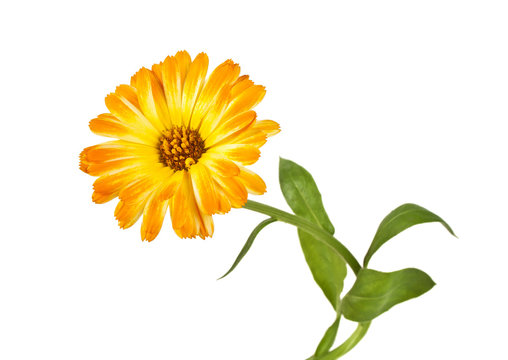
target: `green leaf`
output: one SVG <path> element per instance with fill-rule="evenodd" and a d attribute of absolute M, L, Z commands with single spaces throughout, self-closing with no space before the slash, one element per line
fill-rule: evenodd
<path fill-rule="evenodd" d="M 388 273 L 362 268 L 359 273 L 355 282 L 351 289 L 342 300 L 342 312 L 347 319 L 358 322 L 363 322 L 372 320 L 395 305 L 405 301 L 419 296 L 430 290 L 435 284 L 431 278 L 421 270 L 410 268 Z"/>
<path fill-rule="evenodd" d="M 332 325 L 328 328 L 318 346 L 315 352 L 314 357 L 318 357 L 327 353 L 333 345 L 335 341 L 339 326 L 340 322 L 341 315 L 339 313 L 337 317 Z"/>
<path fill-rule="evenodd" d="M 439 222 L 453 235 L 455 235 L 450 227 L 445 221 L 435 214 L 418 205 L 412 204 L 405 204 L 400 206 L 387 215 L 380 224 L 369 249 L 364 259 L 364 267 L 367 267 L 368 263 L 375 252 L 386 242 L 401 232 L 412 226 L 419 224 L 433 222 Z"/>
<path fill-rule="evenodd" d="M 343 283 L 347 273 L 347 269 L 345 261 L 341 256 L 334 252 L 326 245 L 316 240 L 310 235 L 302 230 L 298 230 L 301 246 L 307 263 L 315 280 L 334 309 L 336 311 L 340 301 L 340 295 L 343 289 Z"/>
<path fill-rule="evenodd" d="M 292 161 L 280 158 L 279 169 L 279 179 L 282 192 L 288 204 L 296 215 L 303 217 L 312 222 L 320 226 L 331 234 L 334 234 L 334 228 L 325 211 L 322 201 L 321 195 L 311 174 L 302 167 Z"/>
<path fill-rule="evenodd" d="M 333 235 L 334 228 L 324 208 L 319 190 L 310 173 L 292 161 L 281 158 L 279 166 L 279 178 L 282 191 L 287 202 L 295 214 L 309 220 Z M 340 294 L 343 288 L 343 282 L 347 273 L 346 264 L 343 258 L 332 250 L 326 245 L 316 240 L 311 234 L 298 230 L 301 245 L 305 258 L 314 278 L 336 311 L 340 298 Z"/>
<path fill-rule="evenodd" d="M 268 218 L 270 219 L 266 219 L 256 226 L 248 238 L 245 244 L 241 250 L 235 261 L 229 270 L 222 276 L 217 280 L 219 280 L 225 277 L 233 271 L 247 253 L 251 247 L 255 239 L 261 230 L 270 224 L 278 220 L 272 218 Z"/>

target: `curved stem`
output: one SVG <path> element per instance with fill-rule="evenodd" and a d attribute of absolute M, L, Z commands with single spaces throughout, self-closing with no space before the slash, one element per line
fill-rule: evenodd
<path fill-rule="evenodd" d="M 360 342 L 367 332 L 371 322 L 359 323 L 356 329 L 348 339 L 338 347 L 327 354 L 314 360 L 334 360 L 340 358 L 356 346 Z"/>
<path fill-rule="evenodd" d="M 244 208 L 267 215 L 280 221 L 293 225 L 314 236 L 319 241 L 324 243 L 341 255 L 351 268 L 356 275 L 362 267 L 357 260 L 347 248 L 332 235 L 323 229 L 306 219 L 267 205 L 250 200 L 248 200 L 244 207 Z"/>

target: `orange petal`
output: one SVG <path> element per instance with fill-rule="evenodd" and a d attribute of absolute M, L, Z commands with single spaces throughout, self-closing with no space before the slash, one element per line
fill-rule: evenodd
<path fill-rule="evenodd" d="M 236 116 L 222 123 L 219 127 L 215 129 L 212 133 L 205 141 L 205 142 L 207 148 L 211 147 L 232 135 L 234 136 L 235 133 L 243 131 L 247 128 L 255 121 L 256 117 L 256 113 L 253 111 L 247 111 Z"/>
<path fill-rule="evenodd" d="M 133 105 L 137 108 L 140 109 L 137 92 L 136 88 L 133 87 L 128 85 L 122 84 L 117 87 L 115 91 L 115 94 L 124 98 Z"/>
<path fill-rule="evenodd" d="M 250 87 L 244 91 L 240 93 L 237 97 L 233 99 L 228 108 L 226 112 L 223 116 L 223 120 L 226 120 L 241 113 L 249 110 L 256 106 L 263 98 L 266 92 L 265 87 L 260 85 L 256 85 Z"/>
<path fill-rule="evenodd" d="M 144 115 L 139 108 L 134 105 L 124 97 L 116 93 L 114 94 L 110 94 L 106 97 L 105 102 L 107 107 L 112 114 L 121 121 L 132 127 L 143 130 L 149 136 L 153 138 L 158 138 L 161 134 Z"/>
<path fill-rule="evenodd" d="M 245 131 L 241 132 L 235 136 L 230 137 L 223 143 L 236 144 L 251 145 L 259 148 L 267 142 L 267 136 L 265 132 L 251 127 Z"/>
<path fill-rule="evenodd" d="M 200 126 L 199 131 L 203 139 L 207 138 L 221 122 L 222 117 L 226 110 L 229 105 L 231 96 L 230 93 L 231 86 L 224 86 L 221 90 L 210 109 L 206 114 L 201 122 Z"/>
<path fill-rule="evenodd" d="M 232 207 L 239 208 L 243 207 L 247 200 L 248 194 L 246 189 L 244 185 L 238 180 L 234 177 L 230 177 L 226 178 L 222 177 L 214 176 L 214 179 L 220 187 L 223 193 L 227 198 Z"/>
<path fill-rule="evenodd" d="M 90 121 L 89 126 L 92 132 L 98 135 L 108 137 L 116 138 L 128 141 L 140 143 L 153 146 L 158 143 L 159 139 L 153 132 L 147 132 L 145 133 L 143 128 L 137 128 L 129 125 L 121 121 L 111 114 L 102 114 Z"/>
<path fill-rule="evenodd" d="M 259 130 L 263 131 L 267 136 L 268 137 L 272 136 L 280 132 L 280 127 L 278 123 L 274 121 L 270 120 L 263 120 L 259 121 L 255 121 L 253 128 Z"/>
<path fill-rule="evenodd" d="M 201 122 L 206 114 L 214 105 L 217 98 L 220 94 L 221 89 L 229 85 L 237 79 L 241 68 L 231 60 L 227 60 L 216 68 L 211 74 L 203 88 L 203 89 L 197 100 L 192 116 L 191 123 L 191 128 L 199 128 Z"/>
<path fill-rule="evenodd" d="M 185 75 L 181 73 L 178 67 L 178 63 L 175 57 L 167 57 L 162 64 L 162 73 L 161 73 L 164 92 L 167 103 L 169 116 L 171 123 L 175 126 L 182 126 L 182 115 L 181 106 L 183 86 Z"/>
<path fill-rule="evenodd" d="M 204 84 L 208 67 L 208 56 L 204 53 L 199 53 L 190 66 L 184 84 L 182 98 L 182 107 L 183 125 L 189 125 L 195 104 L 198 97 Z"/>
<path fill-rule="evenodd" d="M 245 165 L 250 165 L 254 163 L 259 159 L 260 155 L 260 150 L 256 147 L 252 145 L 234 144 L 227 144 L 223 145 L 216 146 L 208 150 L 210 151 L 208 152 L 222 154 L 226 157 L 233 161 L 237 161 Z"/>
<path fill-rule="evenodd" d="M 168 107 L 162 86 L 153 72 L 143 67 L 139 72 L 137 82 L 138 100 L 143 113 L 148 120 L 152 123 L 155 128 L 161 132 L 171 127 L 171 123 L 169 119 Z"/>
<path fill-rule="evenodd" d="M 171 177 L 171 171 L 168 167 L 158 164 L 161 166 L 152 168 L 146 171 L 134 181 L 120 191 L 119 196 L 120 199 L 127 203 L 138 202 L 142 199 L 146 198 L 154 189 L 159 187 L 164 184 L 165 181 Z"/>
<path fill-rule="evenodd" d="M 178 68 L 178 70 L 183 80 L 185 80 L 191 64 L 192 62 L 191 58 L 187 51 L 180 51 L 176 53 L 174 57 L 176 61 Z"/>
<path fill-rule="evenodd" d="M 189 168 L 189 173 L 192 179 L 193 191 L 199 208 L 201 212 L 210 215 L 217 213 L 218 207 L 218 201 L 213 180 L 207 168 L 199 162 Z"/>
<path fill-rule="evenodd" d="M 175 193 L 183 179 L 184 171 L 179 171 L 175 172 L 163 183 L 161 191 L 159 193 L 159 200 L 165 200 L 169 199 L 174 196 Z"/>
<path fill-rule="evenodd" d="M 170 202 L 170 209 L 173 228 L 178 236 L 183 238 L 199 236 L 203 238 L 213 235 L 213 222 L 210 215 L 202 214 L 198 209 L 192 188 L 190 176 L 188 172 L 184 172 L 183 181 Z"/>
<path fill-rule="evenodd" d="M 130 227 L 135 224 L 143 212 L 147 200 L 143 200 L 138 203 L 134 203 L 128 204 L 122 201 L 119 201 L 115 209 L 114 213 L 115 217 L 118 221 L 120 228 L 125 229 Z"/>
<path fill-rule="evenodd" d="M 182 228 L 185 224 L 189 222 L 188 217 L 192 218 L 194 214 L 191 214 L 191 208 L 190 204 L 195 201 L 191 192 L 190 177 L 188 172 L 182 172 L 182 180 L 179 186 L 176 190 L 173 197 L 171 202 L 170 207 L 172 222 L 173 227 L 175 231 L 180 228 Z"/>
<path fill-rule="evenodd" d="M 100 177 L 94 182 L 93 187 L 96 193 L 100 193 L 104 195 L 109 194 L 117 194 L 114 196 L 117 196 L 121 189 L 134 182 L 137 180 L 139 174 L 139 170 L 130 168 L 131 169 L 124 169 L 110 174 L 104 175 Z"/>
<path fill-rule="evenodd" d="M 250 170 L 244 167 L 240 167 L 240 174 L 238 178 L 240 181 L 246 188 L 249 193 L 257 195 L 263 195 L 266 191 L 266 185 L 262 178 L 258 175 Z"/>
<path fill-rule="evenodd" d="M 162 226 L 165 215 L 168 208 L 169 200 L 165 200 L 161 201 L 158 196 L 154 194 L 148 202 L 144 209 L 143 216 L 143 221 L 141 227 L 141 234 L 142 240 L 153 241 L 159 233 Z"/>
<path fill-rule="evenodd" d="M 240 77 L 239 77 L 232 88 L 231 93 L 232 98 L 236 98 L 237 96 L 248 88 L 249 88 L 255 85 L 254 84 L 252 80 L 250 80 L 248 75 L 244 75 Z"/>
<path fill-rule="evenodd" d="M 152 66 L 151 70 L 156 77 L 159 83 L 162 84 L 162 62 L 160 62 L 160 63 L 152 65 Z"/>
<path fill-rule="evenodd" d="M 115 198 L 118 194 L 118 192 L 108 193 L 100 193 L 96 191 L 94 191 L 92 195 L 92 201 L 97 204 L 103 204 Z"/>
<path fill-rule="evenodd" d="M 101 175 L 112 170 L 116 170 L 137 164 L 142 165 L 149 165 L 159 163 L 159 156 L 156 149 L 148 146 L 120 140 L 108 142 L 85 148 L 80 155 L 80 169 L 94 176 Z"/>
<path fill-rule="evenodd" d="M 240 173 L 238 166 L 232 161 L 228 159 L 220 154 L 207 152 L 199 159 L 199 162 L 206 166 L 211 172 L 219 175 L 223 177 L 227 177 L 236 176 Z"/>

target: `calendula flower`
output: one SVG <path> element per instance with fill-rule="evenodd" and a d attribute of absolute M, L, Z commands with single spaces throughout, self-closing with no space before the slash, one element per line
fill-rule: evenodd
<path fill-rule="evenodd" d="M 118 139 L 86 148 L 80 154 L 80 169 L 98 178 L 94 183 L 93 202 L 104 203 L 118 197 L 115 215 L 121 228 L 131 227 L 142 214 L 141 239 L 151 241 L 158 235 L 169 207 L 173 228 L 179 237 L 204 237 L 213 235 L 213 214 L 223 214 L 246 203 L 248 194 L 262 194 L 267 190 L 264 181 L 256 174 L 244 166 L 256 163 L 260 155 L 260 149 L 268 137 L 279 132 L 279 124 L 270 120 L 257 120 L 256 112 L 252 110 L 265 96 L 265 88 L 252 82 L 247 75 L 240 76 L 240 66 L 229 59 L 218 66 L 207 79 L 208 57 L 202 52 L 192 60 L 187 52 L 181 51 L 149 69 L 143 67 L 131 79 L 130 85 L 121 85 L 104 100 L 110 113 L 102 114 L 90 121 L 90 128 L 95 134 Z"/>

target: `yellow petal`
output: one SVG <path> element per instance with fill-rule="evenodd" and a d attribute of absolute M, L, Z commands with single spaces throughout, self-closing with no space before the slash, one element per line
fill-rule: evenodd
<path fill-rule="evenodd" d="M 215 129 L 209 137 L 205 139 L 205 144 L 207 148 L 213 147 L 218 143 L 224 140 L 238 132 L 242 131 L 249 127 L 256 119 L 256 113 L 253 111 L 247 111 L 236 116 L 222 123 L 219 127 Z"/>
<path fill-rule="evenodd" d="M 213 180 L 207 168 L 199 162 L 189 168 L 189 173 L 192 179 L 193 191 L 199 208 L 201 212 L 210 215 L 218 212 L 218 201 Z"/>
<path fill-rule="evenodd" d="M 207 113 L 214 105 L 216 100 L 220 95 L 220 91 L 226 86 L 228 86 L 234 82 L 238 77 L 241 68 L 231 60 L 227 60 L 216 68 L 211 74 L 198 98 L 192 115 L 191 126 L 193 128 L 199 128 L 204 117 Z"/>
<path fill-rule="evenodd" d="M 232 100 L 226 112 L 223 116 L 223 121 L 228 119 L 241 113 L 249 110 L 256 106 L 263 98 L 266 92 L 264 86 L 256 85 L 248 88 L 244 91 L 240 93 L 237 97 Z"/>
<path fill-rule="evenodd" d="M 226 110 L 229 105 L 231 96 L 230 93 L 231 86 L 225 86 L 220 92 L 209 111 L 206 114 L 201 122 L 199 131 L 203 139 L 206 139 L 216 128 L 221 122 L 222 117 Z"/>
<path fill-rule="evenodd" d="M 248 195 L 247 191 L 244 185 L 235 177 L 224 177 L 214 176 L 214 179 L 220 187 L 223 193 L 227 198 L 232 207 L 237 208 L 241 208 L 246 203 Z"/>
<path fill-rule="evenodd" d="M 256 195 L 263 195 L 266 191 L 266 185 L 262 178 L 258 175 L 252 171 L 242 166 L 240 169 L 240 173 L 238 177 L 240 181 L 246 188 L 249 193 Z"/>
<path fill-rule="evenodd" d="M 165 97 L 167 102 L 169 116 L 171 123 L 175 126 L 182 126 L 182 116 L 181 105 L 183 88 L 184 78 L 178 68 L 177 60 L 173 57 L 167 57 L 162 64 L 162 70 L 161 74 Z"/>
<path fill-rule="evenodd" d="M 128 141 L 140 143 L 152 146 L 156 146 L 159 140 L 155 133 L 150 131 L 145 132 L 143 127 L 135 127 L 121 121 L 111 114 L 102 114 L 90 121 L 89 126 L 92 132 L 98 135 L 107 137 L 116 138 Z"/>
<path fill-rule="evenodd" d="M 254 128 L 255 127 L 250 127 L 250 128 L 226 139 L 223 143 L 234 144 L 251 145 L 259 148 L 267 142 L 267 136 L 265 132 Z"/>
<path fill-rule="evenodd" d="M 143 212 L 146 202 L 146 198 L 137 203 L 132 203 L 128 204 L 122 201 L 119 201 L 115 209 L 115 216 L 121 229 L 125 229 L 130 227 L 135 224 Z"/>
<path fill-rule="evenodd" d="M 202 214 L 197 206 L 192 187 L 192 184 L 190 176 L 188 172 L 184 172 L 183 180 L 170 202 L 170 209 L 173 228 L 179 237 L 184 238 L 188 237 L 193 238 L 197 236 L 204 238 L 213 234 L 213 222 L 210 215 Z"/>
<path fill-rule="evenodd" d="M 184 171 L 176 171 L 166 180 L 163 181 L 162 189 L 161 190 L 159 194 L 159 199 L 161 200 L 165 200 L 169 199 L 174 196 L 174 195 L 180 184 L 183 180 Z"/>
<path fill-rule="evenodd" d="M 124 98 L 134 106 L 139 109 L 140 109 L 136 88 L 135 88 L 131 86 L 122 84 L 117 87 L 115 91 L 115 94 Z"/>
<path fill-rule="evenodd" d="M 240 162 L 244 165 L 250 165 L 256 162 L 259 158 L 260 154 L 260 150 L 256 147 L 252 145 L 234 144 L 227 144 L 216 146 L 208 150 L 208 151 L 212 153 L 222 154 L 231 160 Z"/>
<path fill-rule="evenodd" d="M 280 127 L 278 123 L 274 121 L 270 120 L 262 120 L 260 121 L 256 121 L 253 127 L 255 129 L 263 131 L 267 136 L 268 137 L 272 136 L 280 132 Z"/>
<path fill-rule="evenodd" d="M 232 88 L 231 93 L 232 98 L 235 98 L 241 93 L 247 89 L 253 86 L 254 86 L 254 84 L 252 80 L 250 80 L 248 75 L 244 75 L 240 77 L 239 77 Z"/>
<path fill-rule="evenodd" d="M 136 166 L 142 166 L 146 164 L 158 163 L 158 153 L 156 149 L 148 146 L 119 140 L 108 142 L 92 146 L 84 149 L 80 155 L 80 169 L 89 174 L 95 176 L 101 175 L 124 168 Z"/>
<path fill-rule="evenodd" d="M 182 98 L 182 107 L 183 125 L 190 125 L 191 116 L 197 99 L 205 82 L 208 65 L 208 56 L 204 53 L 199 53 L 190 66 L 184 84 Z"/>
<path fill-rule="evenodd" d="M 185 80 L 191 64 L 192 62 L 191 58 L 187 51 L 180 51 L 176 53 L 174 57 L 176 61 L 178 68 L 179 73 L 183 80 Z"/>
<path fill-rule="evenodd" d="M 134 128 L 142 129 L 146 134 L 152 138 L 156 138 L 160 136 L 160 133 L 144 115 L 139 108 L 134 105 L 124 97 L 115 93 L 116 94 L 111 94 L 106 97 L 105 102 L 107 107 L 112 114 L 121 121 Z"/>
<path fill-rule="evenodd" d="M 203 154 L 199 161 L 201 163 L 209 169 L 213 173 L 223 177 L 228 177 L 235 176 L 239 175 L 240 171 L 239 167 L 232 161 L 228 159 L 224 156 L 220 154 L 208 152 Z"/>
<path fill-rule="evenodd" d="M 161 201 L 157 195 L 156 191 L 151 197 L 144 209 L 143 216 L 143 221 L 141 227 L 141 234 L 142 240 L 153 241 L 159 233 L 162 226 L 165 215 L 168 208 L 169 200 L 163 200 Z"/>
<path fill-rule="evenodd" d="M 139 103 L 142 111 L 145 116 L 159 132 L 171 127 L 171 123 L 169 119 L 168 107 L 166 101 L 163 89 L 156 76 L 149 70 L 143 67 L 139 72 L 137 82 L 137 90 Z"/>
<path fill-rule="evenodd" d="M 134 181 L 120 191 L 118 196 L 123 202 L 130 203 L 139 202 L 139 199 L 145 199 L 149 195 L 150 195 L 155 188 L 159 188 L 165 180 L 170 178 L 172 174 L 171 170 L 161 164 L 159 164 L 148 171 L 146 171 Z"/>

